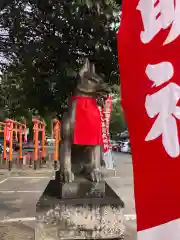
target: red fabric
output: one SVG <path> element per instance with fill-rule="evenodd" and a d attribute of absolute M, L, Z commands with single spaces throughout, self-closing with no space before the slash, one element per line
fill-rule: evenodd
<path fill-rule="evenodd" d="M 145 141 L 147 134 L 156 120 L 157 116 L 151 119 L 147 114 L 145 107 L 145 101 L 147 94 L 152 95 L 170 83 L 175 83 L 180 86 L 180 58 L 179 54 L 180 44 L 180 37 L 168 44 L 164 45 L 163 44 L 171 29 L 172 25 L 165 30 L 161 29 L 151 41 L 145 44 L 141 40 L 140 35 L 144 28 L 141 15 L 137 8 L 139 0 L 125 0 L 123 3 L 123 10 L 121 24 L 118 34 L 118 46 L 121 82 L 122 102 L 128 124 L 129 131 L 132 148 L 132 152 L 134 175 L 135 201 L 136 202 L 137 222 L 138 231 L 144 230 L 180 218 L 180 156 L 173 158 L 168 155 L 162 144 L 162 135 L 151 141 Z M 165 61 L 172 62 L 174 69 L 174 74 L 170 81 L 164 85 L 158 87 L 154 86 L 145 73 L 146 68 L 148 64 L 156 64 Z M 176 119 L 177 125 L 179 125 L 179 120 Z M 151 9 L 149 8 L 149 14 L 151 14 Z M 151 15 L 148 19 L 151 21 Z"/>
<path fill-rule="evenodd" d="M 108 149 L 111 149 L 110 139 L 109 132 L 110 117 L 112 109 L 112 98 L 113 97 L 109 96 L 105 103 L 106 106 L 105 109 L 100 107 L 99 108 L 101 118 L 102 126 L 102 138 L 103 152 L 106 152 L 110 150 Z"/>
<path fill-rule="evenodd" d="M 76 101 L 76 114 L 75 118 L 74 135 L 74 144 L 83 145 L 98 145 L 102 144 L 102 137 L 101 122 L 100 113 L 95 99 L 88 97 L 77 96 L 73 96 L 71 101 Z"/>

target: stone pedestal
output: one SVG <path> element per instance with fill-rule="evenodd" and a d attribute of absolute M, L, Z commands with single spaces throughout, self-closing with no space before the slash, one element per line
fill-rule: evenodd
<path fill-rule="evenodd" d="M 55 181 L 50 181 L 50 182 L 40 199 L 37 205 L 35 240 L 39 240 L 80 239 L 124 239 L 124 228 L 122 211 L 124 204 L 111 188 L 104 182 L 96 183 L 96 184 L 82 178 L 80 178 L 69 184 L 61 184 Z"/>
<path fill-rule="evenodd" d="M 105 197 L 105 181 L 104 181 L 97 183 L 92 182 L 82 177 L 78 177 L 71 183 L 61 183 L 61 182 L 57 180 L 53 180 L 49 182 L 49 184 L 44 193 L 45 194 L 49 196 L 56 197 L 62 199 L 77 199 L 86 198 L 84 199 L 91 198 L 101 198 Z"/>

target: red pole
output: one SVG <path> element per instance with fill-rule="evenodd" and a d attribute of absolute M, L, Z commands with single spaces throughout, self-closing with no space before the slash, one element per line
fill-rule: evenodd
<path fill-rule="evenodd" d="M 4 144 L 3 148 L 4 146 L 3 157 L 4 161 L 6 161 L 7 155 L 6 151 L 7 143 L 6 141 L 7 129 L 6 125 L 4 125 Z"/>
<path fill-rule="evenodd" d="M 36 120 L 34 123 L 34 167 L 35 171 L 37 168 L 38 154 L 38 148 L 39 150 L 38 141 L 38 123 Z"/>
<path fill-rule="evenodd" d="M 10 122 L 10 135 L 9 150 L 9 171 L 11 171 L 12 167 L 12 162 L 13 158 L 12 160 L 13 156 L 13 132 L 14 128 L 13 127 L 13 122 Z"/>
<path fill-rule="evenodd" d="M 45 150 L 45 124 L 42 124 L 42 162 L 45 163 L 45 159 L 46 155 Z"/>

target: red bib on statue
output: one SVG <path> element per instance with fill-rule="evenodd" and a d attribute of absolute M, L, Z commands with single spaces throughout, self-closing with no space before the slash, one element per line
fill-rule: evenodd
<path fill-rule="evenodd" d="M 102 137 L 101 122 L 100 113 L 98 107 L 96 103 L 96 99 L 90 98 L 92 97 L 73 96 L 71 101 L 76 101 L 76 113 L 75 117 L 74 136 L 74 144 L 83 145 L 100 145 L 102 142 Z"/>

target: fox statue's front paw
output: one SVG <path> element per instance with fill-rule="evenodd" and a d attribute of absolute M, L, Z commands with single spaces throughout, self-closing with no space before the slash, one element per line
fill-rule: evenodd
<path fill-rule="evenodd" d="M 98 169 L 94 169 L 90 174 L 90 177 L 91 181 L 95 182 L 99 182 L 103 180 L 103 176 L 102 172 Z"/>
<path fill-rule="evenodd" d="M 62 182 L 69 183 L 74 181 L 74 175 L 71 171 L 63 170 L 65 171 L 60 171 L 60 181 Z"/>

